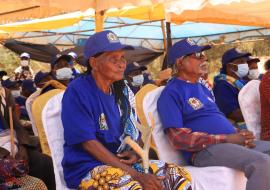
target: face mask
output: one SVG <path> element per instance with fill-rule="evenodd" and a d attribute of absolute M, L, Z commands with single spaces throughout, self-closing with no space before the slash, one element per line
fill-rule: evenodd
<path fill-rule="evenodd" d="M 29 62 L 28 60 L 21 60 L 21 66 L 25 67 L 28 66 Z"/>
<path fill-rule="evenodd" d="M 72 69 L 67 67 L 66 67 L 56 70 L 56 78 L 59 80 L 67 80 L 72 78 L 73 77 L 72 73 Z"/>
<path fill-rule="evenodd" d="M 141 86 L 143 84 L 144 80 L 144 76 L 141 74 L 139 75 L 133 76 L 132 78 L 133 82 L 131 82 L 132 85 L 136 87 Z"/>
<path fill-rule="evenodd" d="M 258 69 L 252 69 L 250 70 L 249 71 L 248 78 L 251 79 L 258 79 L 259 73 Z"/>
<path fill-rule="evenodd" d="M 243 78 L 244 77 L 248 74 L 249 70 L 248 64 L 246 63 L 242 63 L 244 64 L 238 64 L 237 66 L 238 68 L 236 72 L 235 73 L 239 78 Z"/>
<path fill-rule="evenodd" d="M 18 97 L 22 94 L 20 94 L 20 90 L 12 90 L 11 93 L 14 98 Z"/>

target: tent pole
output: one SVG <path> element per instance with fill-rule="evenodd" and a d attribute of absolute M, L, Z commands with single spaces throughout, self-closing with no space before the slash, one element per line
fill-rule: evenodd
<path fill-rule="evenodd" d="M 99 12 L 95 12 L 95 32 L 99 32 L 102 31 L 104 26 L 103 27 L 104 23 L 104 15 L 105 11 L 97 11 Z"/>
<path fill-rule="evenodd" d="M 164 49 L 164 54 L 167 54 L 167 38 L 165 29 L 164 20 L 161 20 L 161 25 L 163 37 Z"/>
<path fill-rule="evenodd" d="M 166 22 L 166 34 L 167 36 L 166 37 L 167 41 L 166 48 L 167 46 L 166 50 L 166 54 L 164 58 L 164 60 L 162 66 L 162 70 L 166 69 L 167 67 L 168 69 L 168 55 L 167 57 L 168 53 L 168 47 L 169 49 L 172 45 L 171 32 L 171 24 L 170 22 Z"/>

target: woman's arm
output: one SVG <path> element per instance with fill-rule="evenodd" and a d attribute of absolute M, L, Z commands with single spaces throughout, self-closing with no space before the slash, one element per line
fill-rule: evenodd
<path fill-rule="evenodd" d="M 134 169 L 127 165 L 123 163 L 113 154 L 104 147 L 101 143 L 96 140 L 92 140 L 82 143 L 84 149 L 90 154 L 98 160 L 102 162 L 107 165 L 109 165 L 113 167 L 119 168 L 126 172 L 130 174 L 132 178 L 136 180 L 142 185 L 144 189 L 153 190 L 161 190 L 163 189 L 160 182 L 163 178 L 162 177 L 158 177 L 154 175 L 150 174 L 145 174 L 138 172 Z"/>

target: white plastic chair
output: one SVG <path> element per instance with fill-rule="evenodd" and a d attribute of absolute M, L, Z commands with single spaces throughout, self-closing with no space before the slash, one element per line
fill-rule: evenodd
<path fill-rule="evenodd" d="M 51 156 L 53 161 L 54 170 L 56 185 L 56 189 L 59 190 L 70 190 L 70 189 L 66 187 L 66 185 L 63 174 L 63 169 L 61 163 L 61 162 L 63 158 L 63 154 L 64 134 L 63 127 L 61 119 L 61 110 L 62 106 L 61 103 L 64 91 L 54 96 L 48 101 L 43 109 L 42 114 L 42 121 L 43 125 L 51 152 Z"/>
<path fill-rule="evenodd" d="M 240 90 L 240 91 L 238 95 L 239 104 L 246 124 L 247 125 L 247 129 L 253 132 L 257 140 L 261 139 L 260 138 L 261 130 L 261 111 L 260 94 L 259 90 L 260 82 L 259 80 L 253 80 L 249 82 Z"/>
<path fill-rule="evenodd" d="M 246 182 L 247 180 L 243 172 L 238 171 L 230 168 L 222 167 L 204 167 L 184 166 L 190 172 L 192 179 L 192 189 L 195 190 L 246 190 Z M 146 117 L 148 123 L 150 124 L 150 120 L 148 114 L 149 112 L 152 113 L 155 119 L 155 127 L 152 134 L 153 135 L 153 139 L 157 149 L 159 157 L 162 160 L 169 163 L 174 163 L 182 166 L 186 164 L 182 157 L 180 152 L 173 149 L 169 142 L 168 143 L 167 137 L 163 131 L 163 130 L 157 110 L 157 101 L 164 87 L 159 87 L 152 91 L 148 92 L 145 96 L 143 100 L 143 110 Z"/>

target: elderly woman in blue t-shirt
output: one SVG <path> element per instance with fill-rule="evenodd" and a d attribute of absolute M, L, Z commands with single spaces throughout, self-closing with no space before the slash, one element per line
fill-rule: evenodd
<path fill-rule="evenodd" d="M 183 189 L 191 189 L 190 181 L 184 178 L 189 178 L 189 174 L 179 167 L 159 161 L 150 161 L 150 174 L 144 173 L 141 166 L 138 162 L 138 156 L 124 143 L 123 139 L 127 136 L 138 143 L 140 137 L 139 132 L 134 124 L 136 117 L 133 106 L 130 103 L 130 98 L 134 98 L 132 93 L 122 80 L 126 66 L 126 62 L 123 49 L 131 48 L 120 43 L 116 35 L 110 31 L 104 31 L 95 34 L 89 38 L 85 46 L 84 55 L 88 62 L 88 74 L 75 80 L 70 84 L 65 93 L 62 102 L 62 118 L 64 129 L 64 157 L 62 162 L 65 180 L 69 188 L 90 189 L 118 189 L 122 190 L 145 189 L 149 190 L 172 189 L 182 190 Z"/>

